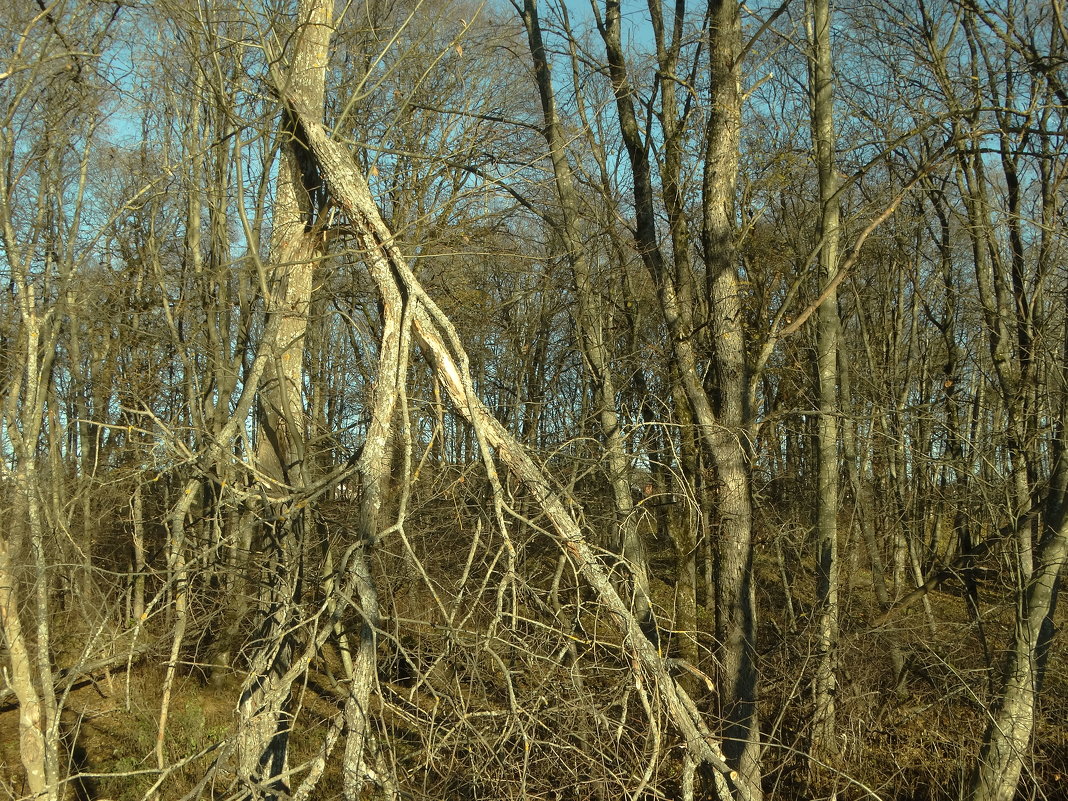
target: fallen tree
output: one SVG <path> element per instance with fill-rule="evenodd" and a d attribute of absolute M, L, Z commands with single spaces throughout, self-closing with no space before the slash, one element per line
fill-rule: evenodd
<path fill-rule="evenodd" d="M 413 329 L 436 378 L 458 412 L 473 428 L 480 441 L 491 447 L 510 472 L 523 483 L 552 526 L 559 545 L 572 559 L 601 602 L 610 612 L 619 631 L 639 690 L 650 686 L 666 708 L 669 718 L 684 740 L 690 761 L 710 766 L 720 801 L 749 801 L 749 793 L 726 763 L 720 742 L 712 734 L 686 692 L 670 672 L 668 662 L 642 632 L 639 622 L 617 591 L 580 526 L 548 478 L 513 435 L 496 420 L 474 391 L 466 351 L 453 325 L 421 285 L 394 240 L 370 194 L 369 186 L 346 148 L 332 138 L 318 119 L 284 88 L 278 93 L 299 125 L 334 204 L 347 219 L 347 232 L 360 248 L 383 305 L 384 319 L 400 319 Z"/>

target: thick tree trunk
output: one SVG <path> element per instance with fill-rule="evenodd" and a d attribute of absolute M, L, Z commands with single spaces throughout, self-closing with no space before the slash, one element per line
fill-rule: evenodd
<path fill-rule="evenodd" d="M 36 797 L 44 798 L 49 786 L 49 779 L 45 761 L 46 743 L 45 723 L 40 696 L 34 683 L 34 674 L 26 638 L 19 616 L 18 580 L 13 566 L 10 541 L 6 535 L 0 538 L 0 623 L 10 662 L 10 673 L 8 680 L 17 698 L 19 707 L 19 751 L 26 777 L 28 789 Z"/>
<path fill-rule="evenodd" d="M 741 97 L 739 56 L 741 52 L 740 6 L 732 0 L 713 0 L 709 5 L 710 83 L 702 181 L 702 235 L 709 301 L 714 387 L 706 388 L 696 348 L 691 290 L 678 273 L 667 270 L 657 231 L 651 164 L 637 118 L 620 31 L 620 6 L 617 0 L 607 0 L 602 28 L 622 137 L 628 153 L 634 182 L 635 244 L 658 289 L 658 295 L 680 380 L 691 407 L 701 444 L 715 470 L 719 532 L 716 553 L 716 630 L 721 674 L 719 684 L 727 757 L 748 797 L 761 798 L 761 754 L 757 688 L 755 589 L 753 583 L 750 466 L 745 444 L 748 418 L 748 373 L 741 299 L 734 245 L 733 214 L 740 137 Z M 673 227 L 673 245 L 677 248 L 684 237 Z M 662 67 L 671 65 L 667 51 L 659 54 Z M 661 123 L 676 110 L 665 108 Z"/>
<path fill-rule="evenodd" d="M 46 557 L 45 533 L 48 529 L 42 506 L 42 485 L 39 471 L 40 447 L 48 405 L 47 399 L 57 347 L 58 330 L 53 313 L 42 315 L 37 299 L 36 285 L 24 263 L 19 261 L 11 214 L 5 200 L 0 200 L 3 246 L 11 269 L 12 289 L 17 292 L 20 326 L 13 354 L 19 366 L 5 390 L 3 414 L 11 461 L 15 500 L 10 528 L 0 538 L 0 625 L 10 660 L 12 689 L 20 702 L 19 727 L 20 757 L 27 774 L 27 782 L 42 801 L 55 801 L 61 792 L 61 746 L 59 734 L 59 706 L 55 690 L 51 636 L 51 603 L 52 583 Z M 20 621 L 19 576 L 13 560 L 17 552 L 29 550 L 33 572 L 33 640 L 28 639 Z M 60 278 L 57 295 L 65 298 L 71 271 L 67 268 Z M 0 198 L 6 199 L 8 184 L 0 177 Z"/>
<path fill-rule="evenodd" d="M 281 151 L 272 221 L 268 313 L 279 318 L 275 338 L 270 345 L 273 359 L 262 390 L 257 464 L 269 498 L 277 499 L 266 515 L 264 538 L 267 549 L 260 602 L 265 614 L 239 706 L 241 729 L 238 748 L 238 775 L 256 797 L 272 798 L 289 787 L 277 778 L 286 772 L 290 721 L 284 710 L 290 694 L 285 682 L 294 655 L 297 611 L 301 599 L 305 512 L 290 512 L 285 499 L 307 483 L 303 389 L 303 358 L 315 264 L 320 254 L 321 235 L 314 222 L 320 180 L 301 127 L 288 111 L 283 112 Z M 300 0 L 289 66 L 282 80 L 286 90 L 318 115 L 322 114 L 333 17 L 333 0 Z"/>

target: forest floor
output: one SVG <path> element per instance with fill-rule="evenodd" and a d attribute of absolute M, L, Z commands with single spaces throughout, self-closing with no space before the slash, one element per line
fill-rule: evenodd
<path fill-rule="evenodd" d="M 869 572 L 859 565 L 851 570 L 843 617 L 838 708 L 842 745 L 838 760 L 813 779 L 804 760 L 807 681 L 813 654 L 799 651 L 812 603 L 813 576 L 802 566 L 792 571 L 788 605 L 778 565 L 769 559 L 758 566 L 759 605 L 766 610 L 759 647 L 763 673 L 762 723 L 768 743 L 766 791 L 769 799 L 861 798 L 910 801 L 959 798 L 977 754 L 998 673 L 980 666 L 997 663 L 1011 633 L 1012 610 L 999 586 L 980 584 L 978 625 L 961 588 L 950 583 L 928 595 L 929 614 L 922 603 L 888 627 L 873 631 L 868 622 L 878 616 Z M 156 745 L 165 672 L 159 658 L 161 648 L 98 671 L 76 683 L 63 700 L 62 729 L 72 777 L 67 797 L 79 801 L 139 801 L 158 781 Z M 160 799 L 180 799 L 198 786 L 215 760 L 224 756 L 236 718 L 241 679 L 235 672 L 210 681 L 202 668 L 191 663 L 178 672 L 171 700 L 163 758 L 171 768 L 159 784 Z M 1051 649 L 1036 729 L 1034 755 L 1020 784 L 1019 799 L 1068 799 L 1068 655 L 1062 638 Z M 312 754 L 307 732 L 319 733 L 341 705 L 328 664 L 320 663 L 298 690 L 306 723 L 291 744 L 294 765 Z M 18 754 L 17 710 L 10 696 L 0 701 L 0 800 L 25 797 Z M 653 598 L 666 620 L 671 613 L 673 588 L 656 581 Z M 314 797 L 318 799 L 340 798 L 340 780 L 326 773 Z M 204 798 L 215 797 L 212 782 L 222 788 L 231 778 L 221 769 L 201 789 Z M 888 654 L 894 644 L 905 660 L 905 677 L 895 677 Z M 701 608 L 698 625 L 711 627 L 711 615 Z M 1067 622 L 1063 607 L 1056 618 L 1059 629 Z"/>

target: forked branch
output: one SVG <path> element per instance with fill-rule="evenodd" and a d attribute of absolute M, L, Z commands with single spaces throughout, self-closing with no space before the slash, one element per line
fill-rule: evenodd
<path fill-rule="evenodd" d="M 613 614 L 637 678 L 654 686 L 695 760 L 713 766 L 717 793 L 721 800 L 749 801 L 748 795 L 726 763 L 720 743 L 711 734 L 680 685 L 670 674 L 665 660 L 642 632 L 638 621 L 620 597 L 580 527 L 548 479 L 519 442 L 493 416 L 476 395 L 468 370 L 466 353 L 453 326 L 417 280 L 380 215 L 367 184 L 347 149 L 332 139 L 317 118 L 300 107 L 284 90 L 281 97 L 301 123 L 331 198 L 350 221 L 351 232 L 360 248 L 384 304 L 410 303 L 406 311 L 437 378 L 458 411 L 496 451 L 503 463 L 524 484 L 552 524 L 559 545 L 570 554 L 602 604 Z"/>

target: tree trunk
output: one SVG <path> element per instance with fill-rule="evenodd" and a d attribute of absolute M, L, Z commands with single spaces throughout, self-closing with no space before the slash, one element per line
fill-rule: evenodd
<path fill-rule="evenodd" d="M 301 598 L 305 511 L 290 510 L 285 499 L 307 483 L 303 389 L 303 357 L 314 273 L 322 237 L 314 221 L 321 183 L 301 127 L 289 112 L 284 110 L 271 239 L 268 313 L 279 318 L 274 340 L 270 344 L 271 362 L 262 391 L 257 462 L 268 498 L 274 499 L 265 521 L 266 563 L 260 601 L 265 613 L 239 706 L 241 732 L 238 742 L 238 775 L 257 797 L 272 799 L 289 790 L 284 780 L 276 779 L 287 771 L 289 722 L 285 709 L 290 689 L 285 685 L 295 646 L 297 611 Z M 333 22 L 333 0 L 301 0 L 297 9 L 297 23 L 289 65 L 281 80 L 286 90 L 321 117 L 324 104 L 325 80 Z"/>
<path fill-rule="evenodd" d="M 817 593 L 818 624 L 817 663 L 813 691 L 813 712 L 811 754 L 817 764 L 838 753 L 836 722 L 839 569 L 838 546 L 839 464 L 838 440 L 839 388 L 838 364 L 840 324 L 836 291 L 832 290 L 820 305 L 817 318 L 817 386 L 820 414 L 818 425 L 818 474 L 816 503 Z M 835 133 L 833 117 L 833 74 L 830 47 L 830 12 L 828 0 L 810 0 L 807 19 L 810 46 L 809 83 L 812 134 L 818 178 L 821 209 L 818 231 L 820 239 L 820 281 L 830 281 L 837 268 L 839 225 L 838 183 L 835 173 Z"/>
<path fill-rule="evenodd" d="M 36 797 L 44 798 L 49 786 L 49 777 L 45 762 L 46 740 L 45 724 L 40 697 L 34 684 L 33 671 L 26 638 L 19 616 L 18 581 L 13 564 L 9 537 L 0 537 L 0 622 L 10 661 L 9 681 L 18 701 L 19 711 L 18 729 L 19 733 L 19 751 L 29 790 Z"/>
<path fill-rule="evenodd" d="M 556 228 L 562 239 L 575 281 L 577 309 L 576 318 L 581 350 L 592 383 L 594 411 L 599 422 L 604 445 L 605 461 L 614 504 L 618 541 L 614 545 L 631 574 L 635 614 L 650 635 L 656 637 L 656 627 L 652 617 L 647 560 L 634 512 L 628 459 L 616 404 L 616 392 L 610 366 L 610 353 L 603 334 L 605 316 L 602 302 L 594 284 L 586 249 L 581 239 L 577 224 L 580 217 L 579 200 L 566 150 L 566 142 L 557 112 L 550 65 L 543 41 L 536 0 L 524 0 L 522 15 L 526 29 L 543 112 L 543 132 L 553 167 L 560 210 L 556 220 Z"/>
<path fill-rule="evenodd" d="M 750 462 L 745 443 L 750 413 L 748 406 L 749 379 L 741 295 L 734 242 L 734 210 L 740 139 L 742 98 L 740 82 L 741 25 L 739 4 L 731 0 L 714 0 L 710 3 L 709 32 L 710 69 L 709 110 L 702 181 L 703 201 L 702 236 L 711 313 L 714 370 L 718 400 L 718 425 L 702 425 L 717 478 L 720 525 L 716 598 L 717 639 L 723 672 L 720 690 L 724 705 L 726 750 L 730 762 L 753 798 L 761 797 L 761 748 L 758 709 L 758 671 L 756 659 L 757 615 L 753 574 L 752 516 Z"/>
<path fill-rule="evenodd" d="M 27 772 L 27 782 L 44 801 L 58 799 L 61 788 L 59 709 L 55 692 L 51 635 L 51 581 L 46 556 L 46 523 L 42 509 L 42 482 L 38 468 L 59 329 L 51 310 L 43 315 L 37 300 L 36 285 L 25 262 L 19 260 L 10 207 L 6 203 L 8 186 L 4 178 L 0 181 L 0 221 L 3 244 L 11 269 L 11 290 L 17 290 L 20 323 L 15 351 L 18 367 L 8 385 L 3 407 L 5 433 L 8 437 L 16 497 L 11 530 L 4 533 L 0 557 L 0 622 L 11 663 L 11 685 L 20 703 L 19 730 L 20 757 Z M 21 625 L 18 588 L 20 583 L 13 557 L 20 549 L 30 551 L 34 589 L 32 608 L 34 631 L 32 645 Z M 68 266 L 53 264 L 45 269 L 59 269 L 58 296 L 66 297 L 71 271 Z M 47 183 L 43 181 L 41 192 L 47 192 Z"/>
<path fill-rule="evenodd" d="M 972 775 L 970 786 L 970 801 L 1012 801 L 1031 742 L 1034 726 L 1041 671 L 1040 648 L 1055 600 L 1060 572 L 1068 556 L 1068 520 L 1062 521 L 1058 529 L 1050 532 L 1038 549 L 1036 566 L 1022 604 L 1018 605 L 1013 644 L 1005 671 L 1001 696 L 992 712 L 977 765 Z"/>

